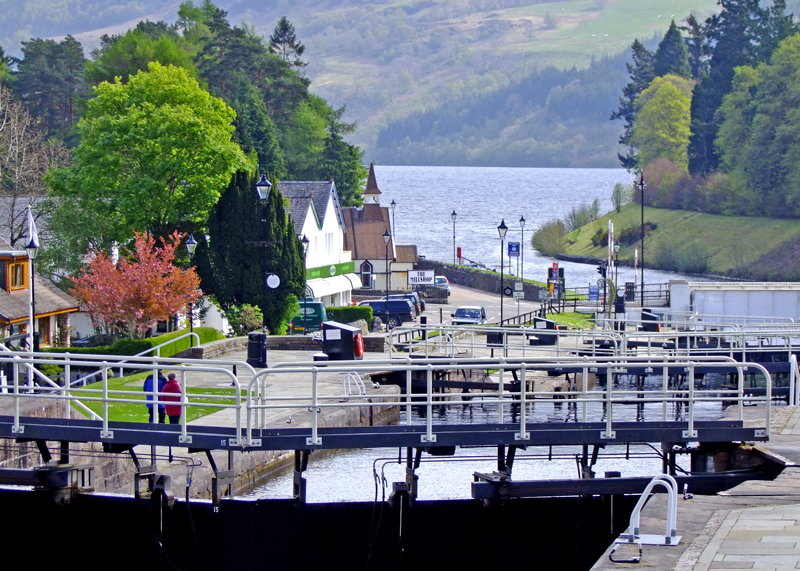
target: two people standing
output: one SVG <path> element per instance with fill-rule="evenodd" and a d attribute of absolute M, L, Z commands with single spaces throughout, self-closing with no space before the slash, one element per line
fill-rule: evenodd
<path fill-rule="evenodd" d="M 174 373 L 170 373 L 167 378 L 159 371 L 157 375 L 152 374 L 144 381 L 143 390 L 146 394 L 147 403 L 146 405 L 149 411 L 149 423 L 155 423 L 153 406 L 154 402 L 153 396 L 154 386 L 154 375 L 157 380 L 157 388 L 154 390 L 159 393 L 169 393 L 176 396 L 158 396 L 158 423 L 165 424 L 165 416 L 169 416 L 169 424 L 179 424 L 181 415 L 181 406 L 168 403 L 180 403 L 181 397 L 181 386 Z"/>

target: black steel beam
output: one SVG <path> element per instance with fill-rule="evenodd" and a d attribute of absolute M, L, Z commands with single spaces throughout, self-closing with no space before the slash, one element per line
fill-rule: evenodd
<path fill-rule="evenodd" d="M 633 478 L 603 478 L 563 480 L 517 481 L 478 481 L 472 483 L 472 498 L 482 500 L 496 500 L 533 497 L 627 494 L 641 494 L 652 478 L 646 477 L 637 477 Z M 765 475 L 761 475 L 757 472 L 741 472 L 733 474 L 707 474 L 687 476 L 675 476 L 680 493 L 687 484 L 687 491 L 693 494 L 710 494 L 729 489 L 745 481 L 757 479 L 770 479 Z M 657 486 L 652 491 L 658 493 L 666 491 L 663 487 Z"/>
<path fill-rule="evenodd" d="M 616 444 L 658 442 L 684 442 L 761 441 L 766 440 L 762 430 L 744 427 L 739 421 L 704 421 L 693 424 L 698 436 L 689 440 L 682 435 L 688 425 L 683 422 L 614 422 L 615 439 L 603 438 L 607 426 L 603 423 L 531 423 L 526 426 L 528 440 L 518 440 L 519 428 L 509 424 L 441 425 L 433 427 L 436 447 L 471 445 L 495 446 L 502 445 L 530 446 Z M 312 435 L 310 428 L 285 428 L 254 431 L 253 437 L 261 440 L 260 445 L 248 448 L 230 443 L 237 438 L 234 428 L 203 426 L 189 426 L 188 433 L 192 438 L 192 450 L 281 450 L 346 449 L 370 447 L 419 447 L 426 432 L 425 425 L 399 425 L 319 428 L 318 435 L 322 441 L 322 445 L 308 445 L 306 439 Z M 119 422 L 109 423 L 114 439 L 101 439 L 102 425 L 99 421 L 53 419 L 26 417 L 21 423 L 25 428 L 25 437 L 74 442 L 110 442 L 121 448 L 133 444 L 186 447 L 178 441 L 181 434 L 179 426 Z M 0 416 L 0 437 L 15 438 L 11 431 L 13 418 Z"/>

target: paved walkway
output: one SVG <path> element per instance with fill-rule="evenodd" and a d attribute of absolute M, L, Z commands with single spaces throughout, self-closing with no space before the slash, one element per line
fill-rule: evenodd
<path fill-rule="evenodd" d="M 679 499 L 677 531 L 682 537 L 680 544 L 674 547 L 643 546 L 643 558 L 636 568 L 658 571 L 676 570 L 681 571 L 736 570 L 742 569 L 779 570 L 800 569 L 800 465 L 794 465 L 793 458 L 800 458 L 800 407 L 775 407 L 772 421 L 771 441 L 757 447 L 788 464 L 774 481 L 749 481 L 716 496 L 698 496 L 686 501 Z M 663 533 L 666 494 L 659 494 L 651 499 L 642 514 L 642 533 Z M 632 568 L 631 564 L 609 562 L 608 551 L 592 569 L 597 570 Z M 621 559 L 634 553 L 623 554 L 619 548 L 614 558 Z"/>

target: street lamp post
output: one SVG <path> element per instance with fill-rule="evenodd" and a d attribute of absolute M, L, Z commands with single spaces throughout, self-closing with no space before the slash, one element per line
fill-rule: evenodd
<path fill-rule="evenodd" d="M 273 185 L 267 180 L 266 176 L 263 172 L 255 187 L 262 205 L 262 217 L 261 221 L 262 225 L 263 249 L 262 262 L 262 299 L 263 303 L 262 310 L 262 334 L 260 354 L 263 358 L 262 364 L 263 368 L 267 366 L 267 320 L 266 316 L 267 300 L 267 259 L 268 237 L 267 214 L 269 193 Z"/>
<path fill-rule="evenodd" d="M 193 262 L 193 258 L 197 245 L 197 243 L 192 234 L 191 234 L 186 243 L 186 247 L 190 257 L 190 268 Z M 190 333 L 193 333 L 193 303 L 189 303 L 190 314 L 189 318 L 190 326 Z M 193 347 L 193 335 L 190 335 L 190 348 Z"/>
<path fill-rule="evenodd" d="M 35 238 L 33 236 L 25 248 L 28 256 L 30 267 L 30 314 L 29 323 L 30 331 L 29 335 L 30 337 L 29 350 L 34 352 L 34 334 L 35 312 L 35 300 L 34 261 L 38 252 L 39 245 Z"/>
<path fill-rule="evenodd" d="M 501 306 L 501 318 L 500 325 L 503 326 L 503 318 L 504 320 L 503 312 L 504 298 L 503 300 L 504 292 L 504 251 L 503 253 L 504 245 L 504 241 L 508 228 L 505 224 L 504 220 L 505 219 L 501 220 L 501 224 L 497 227 L 500 239 L 501 239 L 501 286 L 500 290 Z"/>
<path fill-rule="evenodd" d="M 310 241 L 304 233 L 301 242 L 303 247 L 304 255 L 304 265 L 307 266 L 307 252 L 309 247 Z M 307 302 L 306 304 L 307 295 L 304 295 L 303 305 L 304 325 L 304 335 L 308 334 L 307 333 Z"/>
<path fill-rule="evenodd" d="M 614 261 L 615 277 L 614 282 L 615 280 L 615 285 L 618 289 L 618 254 L 621 246 L 618 240 L 613 244 L 614 254 Z"/>
<path fill-rule="evenodd" d="M 524 283 L 524 230 L 525 220 L 524 216 L 521 216 L 520 221 L 521 232 L 520 249 L 520 256 L 521 260 L 520 265 L 520 269 L 518 269 L 518 273 L 520 276 L 520 281 Z M 524 292 L 524 285 L 523 290 Z"/>
<path fill-rule="evenodd" d="M 453 264 L 456 265 L 456 232 L 455 228 L 457 216 L 455 209 L 451 214 L 451 218 L 453 222 Z"/>
<path fill-rule="evenodd" d="M 395 209 L 397 205 L 397 204 L 394 199 L 393 199 L 390 205 L 392 212 L 392 225 L 391 229 L 393 233 L 394 233 L 396 229 L 395 222 Z"/>
<path fill-rule="evenodd" d="M 386 274 L 385 281 L 385 291 L 387 306 L 388 309 L 389 290 L 388 287 L 389 283 L 388 279 L 389 279 L 388 247 L 389 242 L 391 239 L 391 234 L 388 229 L 384 232 L 383 237 L 385 244 L 385 270 Z"/>
<path fill-rule="evenodd" d="M 641 307 L 644 308 L 644 216 L 643 212 L 644 208 L 644 190 L 646 186 L 643 179 L 643 171 L 640 176 L 640 180 L 637 186 L 639 187 L 640 192 L 641 214 L 641 226 L 640 230 L 641 234 L 641 247 L 640 268 L 641 275 L 640 284 L 641 289 L 640 294 Z"/>

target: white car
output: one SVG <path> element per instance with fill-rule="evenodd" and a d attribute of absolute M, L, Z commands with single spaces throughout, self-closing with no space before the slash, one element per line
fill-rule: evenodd
<path fill-rule="evenodd" d="M 455 313 L 451 314 L 452 320 L 452 325 L 474 325 L 486 323 L 486 313 L 484 307 L 480 306 L 462 306 L 457 309 Z"/>
<path fill-rule="evenodd" d="M 447 296 L 449 296 L 451 292 L 449 282 L 446 276 L 435 276 L 434 287 L 445 289 L 447 293 Z"/>

